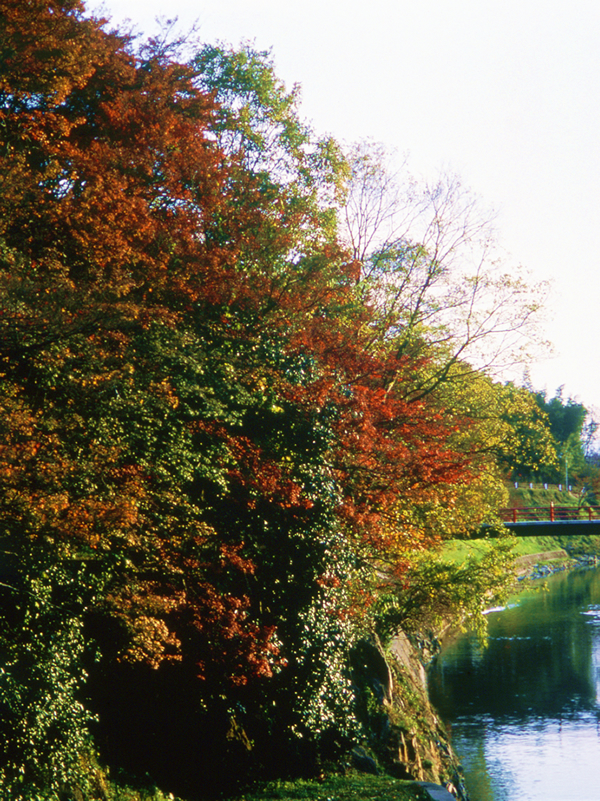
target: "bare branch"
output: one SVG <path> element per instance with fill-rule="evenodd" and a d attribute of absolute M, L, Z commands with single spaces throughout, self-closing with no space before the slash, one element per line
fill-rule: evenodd
<path fill-rule="evenodd" d="M 366 301 L 378 310 L 378 323 L 373 329 L 373 346 L 386 340 L 402 350 L 420 341 L 443 357 L 439 367 L 430 378 L 434 385 L 448 375 L 450 367 L 459 361 L 467 361 L 473 368 L 495 373 L 526 364 L 536 350 L 545 352 L 550 348 L 540 335 L 537 322 L 548 291 L 547 284 L 530 285 L 519 266 L 508 264 L 496 241 L 493 213 L 483 208 L 480 199 L 467 189 L 455 175 L 443 174 L 434 182 L 419 184 L 408 172 L 405 160 L 397 170 L 393 168 L 392 158 L 383 145 L 363 141 L 349 152 L 350 169 L 339 227 L 352 254 L 361 264 L 361 283 Z"/>

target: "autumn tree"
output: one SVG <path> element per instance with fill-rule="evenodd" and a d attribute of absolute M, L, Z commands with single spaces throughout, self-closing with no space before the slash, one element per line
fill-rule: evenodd
<path fill-rule="evenodd" d="M 131 40 L 88 15 L 79 1 L 0 0 L 0 173 L 7 188 L 0 199 L 0 534 L 5 559 L 1 582 L 0 642 L 2 646 L 0 785 L 12 798 L 50 796 L 73 782 L 85 788 L 94 731 L 104 757 L 141 774 L 149 770 L 169 791 L 194 791 L 209 766 L 225 766 L 230 777 L 280 764 L 309 766 L 348 744 L 355 726 L 347 653 L 370 602 L 367 576 L 386 559 L 400 577 L 410 550 L 422 550 L 440 535 L 432 519 L 477 481 L 476 448 L 464 432 L 471 418 L 465 394 L 454 400 L 450 414 L 440 378 L 460 369 L 458 353 L 448 368 L 444 347 L 426 318 L 411 324 L 424 346 L 408 347 L 402 323 L 413 307 L 373 302 L 388 286 L 383 260 L 366 291 L 364 265 L 337 238 L 337 198 L 347 168 L 336 145 L 299 121 L 295 93 L 286 93 L 264 53 L 206 46 L 187 64 L 159 38 L 136 48 Z"/>
<path fill-rule="evenodd" d="M 491 517 L 506 500 L 505 484 L 512 459 L 538 460 L 539 467 L 551 465 L 554 450 L 532 397 L 503 384 L 508 374 L 541 345 L 536 319 L 546 291 L 545 285 L 530 286 L 516 266 L 508 263 L 495 237 L 493 217 L 455 175 L 443 174 L 433 181 L 415 180 L 405 163 L 399 167 L 385 146 L 365 141 L 347 150 L 348 164 L 340 213 L 340 231 L 357 264 L 356 287 L 373 312 L 369 348 L 404 354 L 414 366 L 411 374 L 389 382 L 406 401 L 418 404 L 426 399 L 430 408 L 437 408 L 454 432 L 449 441 L 456 452 L 464 454 L 467 476 L 434 488 L 434 499 L 397 503 L 397 524 L 404 533 L 410 550 L 415 533 L 428 531 L 451 536 L 465 536 Z"/>
<path fill-rule="evenodd" d="M 102 22 L 85 17 L 81 3 L 0 3 L 3 58 L 0 78 L 3 179 L 11 191 L 3 194 L 0 227 L 2 238 L 2 537 L 11 570 L 4 584 L 3 640 L 5 644 L 3 783 L 16 794 L 19 784 L 56 791 L 81 764 L 82 722 L 78 697 L 83 679 L 81 625 L 85 621 L 109 657 L 151 665 L 181 661 L 210 686 L 208 693 L 270 673 L 278 655 L 270 630 L 247 618 L 248 596 L 232 592 L 235 574 L 250 575 L 254 568 L 233 531 L 219 538 L 190 487 L 202 477 L 224 488 L 234 460 L 218 430 L 235 399 L 227 396 L 231 366 L 226 353 L 238 335 L 222 317 L 232 292 L 244 296 L 243 280 L 233 281 L 244 209 L 223 236 L 221 214 L 227 201 L 228 171 L 208 129 L 215 108 L 212 100 L 194 88 L 190 69 L 162 58 L 151 43 L 136 58 L 126 38 L 104 31 Z M 49 686 L 35 679 L 29 653 L 49 676 L 71 675 L 53 684 L 56 712 L 47 716 Z M 202 358 L 207 350 L 215 360 L 208 384 L 193 381 L 210 367 Z M 202 438 L 202 419 L 209 433 L 199 452 L 194 441 Z M 21 748 L 19 732 L 26 732 L 29 748 Z M 43 649 L 51 632 L 55 646 Z"/>

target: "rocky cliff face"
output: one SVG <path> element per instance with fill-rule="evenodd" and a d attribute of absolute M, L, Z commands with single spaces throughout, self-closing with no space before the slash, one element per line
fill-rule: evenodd
<path fill-rule="evenodd" d="M 365 750 L 373 755 L 382 768 L 396 777 L 432 782 L 447 786 L 456 798 L 468 801 L 458 761 L 450 746 L 444 727 L 428 699 L 424 663 L 432 656 L 425 643 L 420 643 L 400 631 L 385 651 L 376 637 L 365 638 L 358 643 L 353 652 L 353 667 L 359 717 L 365 728 Z"/>

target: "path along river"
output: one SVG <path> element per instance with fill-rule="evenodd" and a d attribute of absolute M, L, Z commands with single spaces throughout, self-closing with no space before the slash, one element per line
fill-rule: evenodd
<path fill-rule="evenodd" d="M 429 678 L 430 698 L 449 728 L 454 748 L 461 759 L 471 801 L 598 801 L 600 797 L 600 568 L 555 574 L 546 580 L 548 592 L 526 591 L 501 611 L 489 613 L 489 642 L 484 648 L 474 635 L 461 635 L 447 644 L 431 668 Z"/>

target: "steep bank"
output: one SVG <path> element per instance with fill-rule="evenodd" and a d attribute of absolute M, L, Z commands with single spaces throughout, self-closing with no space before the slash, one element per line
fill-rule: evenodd
<path fill-rule="evenodd" d="M 468 799 L 458 761 L 452 750 L 444 726 L 429 701 L 425 665 L 432 655 L 426 640 L 419 640 L 399 631 L 385 651 L 375 637 L 365 638 L 356 646 L 353 657 L 353 666 L 358 702 L 358 713 L 367 733 L 362 759 L 371 756 L 374 768 L 379 764 L 383 770 L 398 778 L 429 782 L 447 787 L 454 796 L 462 801 Z"/>

